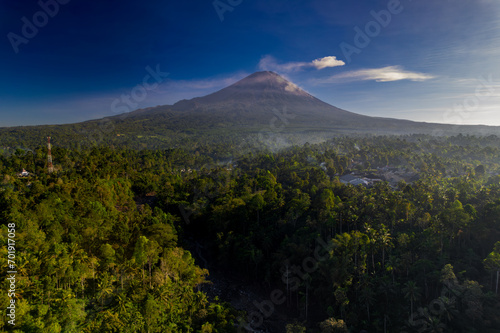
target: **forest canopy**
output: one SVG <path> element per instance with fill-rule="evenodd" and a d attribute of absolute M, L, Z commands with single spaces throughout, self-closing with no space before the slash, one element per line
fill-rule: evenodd
<path fill-rule="evenodd" d="M 6 316 L 1 317 L 3 327 L 19 332 L 241 332 L 251 329 L 285 332 L 500 332 L 500 299 L 498 293 L 500 262 L 500 142 L 498 137 L 455 136 L 439 138 L 415 135 L 402 137 L 340 137 L 318 144 L 308 144 L 277 150 L 241 151 L 241 146 L 228 144 L 186 148 L 135 150 L 117 147 L 66 148 L 55 145 L 52 150 L 55 173 L 47 173 L 47 147 L 4 147 L 0 159 L 0 198 L 2 267 L 6 267 L 8 224 L 15 224 L 17 253 L 16 327 L 10 327 Z M 212 290 L 220 273 L 259 291 L 251 304 L 242 307 Z M 0 298 L 4 310 L 10 302 L 6 292 Z M 30 175 L 19 175 L 24 168 Z"/>

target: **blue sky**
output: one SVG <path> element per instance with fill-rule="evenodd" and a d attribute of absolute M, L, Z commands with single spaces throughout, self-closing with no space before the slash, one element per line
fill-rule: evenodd
<path fill-rule="evenodd" d="M 277 1 L 246 0 L 138 1 L 21 0 L 0 3 L 1 48 L 0 52 L 0 126 L 71 123 L 108 116 L 138 108 L 174 103 L 181 99 L 202 96 L 222 88 L 258 70 L 272 70 L 284 76 L 315 96 L 337 107 L 366 115 L 445 123 L 500 125 L 500 2 L 496 0 L 432 0 L 346 1 L 330 0 Z"/>

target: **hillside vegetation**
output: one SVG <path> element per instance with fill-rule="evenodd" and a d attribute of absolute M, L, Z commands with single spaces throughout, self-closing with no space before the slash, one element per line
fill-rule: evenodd
<path fill-rule="evenodd" d="M 281 150 L 244 150 L 230 142 L 201 149 L 136 150 L 100 146 L 84 149 L 58 147 L 54 138 L 53 157 L 56 173 L 46 173 L 46 149 L 4 149 L 0 159 L 0 198 L 2 267 L 6 267 L 8 225 L 15 225 L 17 259 L 16 332 L 244 332 L 249 329 L 276 332 L 499 332 L 500 323 L 500 297 L 497 290 L 500 265 L 500 143 L 499 137 L 454 136 L 438 138 L 418 135 L 401 137 L 339 137 L 323 143 L 294 146 Z M 211 269 L 257 287 L 261 293 L 243 310 L 205 292 Z M 371 180 L 369 186 L 342 183 L 345 174 Z M 0 297 L 1 307 L 6 308 L 9 300 L 5 292 Z M 24 168 L 31 173 L 27 178 L 16 176 Z M 189 252 L 195 242 L 203 251 Z M 5 316 L 1 317 L 3 327 L 11 329 Z"/>

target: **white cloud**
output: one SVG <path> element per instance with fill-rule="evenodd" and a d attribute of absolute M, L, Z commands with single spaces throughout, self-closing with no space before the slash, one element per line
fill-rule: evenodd
<path fill-rule="evenodd" d="M 331 83 L 351 81 L 360 81 L 373 80 L 377 82 L 387 82 L 403 80 L 419 81 L 423 81 L 435 78 L 435 76 L 429 74 L 407 71 L 398 66 L 386 66 L 388 67 L 369 69 L 363 69 L 342 73 L 323 79 L 314 80 L 315 83 Z"/>
<path fill-rule="evenodd" d="M 335 56 L 329 56 L 325 57 L 313 60 L 312 63 L 317 69 L 321 69 L 329 67 L 334 67 L 341 66 L 345 65 L 345 62 L 341 60 L 337 60 Z"/>
<path fill-rule="evenodd" d="M 310 62 L 298 62 L 278 63 L 276 59 L 269 55 L 265 55 L 260 61 L 258 66 L 260 70 L 268 70 L 280 72 L 292 72 L 300 70 L 304 68 L 313 67 L 319 70 L 330 67 L 334 67 L 346 65 L 343 61 L 339 60 L 334 56 L 329 56 L 321 58 L 316 59 Z"/>

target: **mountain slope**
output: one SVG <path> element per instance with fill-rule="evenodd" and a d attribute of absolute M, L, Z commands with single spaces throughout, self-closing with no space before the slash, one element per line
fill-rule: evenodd
<path fill-rule="evenodd" d="M 392 134 L 425 133 L 429 134 L 442 133 L 472 133 L 483 134 L 496 132 L 497 128 L 486 126 L 463 126 L 434 124 L 387 118 L 365 116 L 337 108 L 318 99 L 274 72 L 265 71 L 255 73 L 221 90 L 203 97 L 180 101 L 170 106 L 163 106 L 134 111 L 122 117 L 136 119 L 150 119 L 155 116 L 166 115 L 175 123 L 178 119 L 188 120 L 201 128 L 222 126 L 228 128 L 263 126 L 278 127 L 283 131 L 347 131 Z"/>
<path fill-rule="evenodd" d="M 265 71 L 255 73 L 225 88 L 206 96 L 180 101 L 175 104 L 137 110 L 129 113 L 81 123 L 65 125 L 6 128 L 0 129 L 0 146 L 17 146 L 21 143 L 25 146 L 39 145 L 45 136 L 52 136 L 55 144 L 66 146 L 76 145 L 103 144 L 124 145 L 136 148 L 166 148 L 189 145 L 199 146 L 205 142 L 213 142 L 238 141 L 263 132 L 286 137 L 285 141 L 296 143 L 318 141 L 335 135 L 356 134 L 406 134 L 417 133 L 439 135 L 470 134 L 483 135 L 500 133 L 499 127 L 481 126 L 463 126 L 423 123 L 403 120 L 364 116 L 337 108 L 316 98 L 274 72 Z"/>
<path fill-rule="evenodd" d="M 173 118 L 182 118 L 195 116 L 204 118 L 203 124 L 211 124 L 215 118 L 230 125 L 242 125 L 246 127 L 259 126 L 278 126 L 276 117 L 282 122 L 279 126 L 287 125 L 291 128 L 311 129 L 311 127 L 322 128 L 334 128 L 357 121 L 361 122 L 368 121 L 373 118 L 360 115 L 334 107 L 316 98 L 274 72 L 257 72 L 243 79 L 228 87 L 209 95 L 188 100 L 183 100 L 171 106 L 165 106 L 132 112 L 129 116 L 136 119 L 166 112 Z"/>

